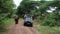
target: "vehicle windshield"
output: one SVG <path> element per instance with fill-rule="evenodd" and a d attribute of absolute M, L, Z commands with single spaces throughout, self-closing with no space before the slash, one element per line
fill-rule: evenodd
<path fill-rule="evenodd" d="M 30 14 L 26 14 L 25 17 L 25 21 L 30 21 L 31 23 L 32 19 L 32 16 Z"/>
<path fill-rule="evenodd" d="M 32 22 L 32 17 L 29 17 L 25 18 L 25 22 L 26 21 Z"/>

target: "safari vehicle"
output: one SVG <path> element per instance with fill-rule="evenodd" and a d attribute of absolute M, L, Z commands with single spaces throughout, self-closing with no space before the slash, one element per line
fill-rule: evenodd
<path fill-rule="evenodd" d="M 33 26 L 32 17 L 29 15 L 27 15 L 24 20 L 24 26 L 32 27 Z"/>

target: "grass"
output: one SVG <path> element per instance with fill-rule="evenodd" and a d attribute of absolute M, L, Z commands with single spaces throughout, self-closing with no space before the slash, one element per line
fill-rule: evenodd
<path fill-rule="evenodd" d="M 14 24 L 14 18 L 8 18 L 10 19 L 5 19 L 4 22 L 5 25 L 10 26 L 13 24 Z M 21 17 L 19 20 L 23 20 Z"/>
<path fill-rule="evenodd" d="M 10 18 L 12 19 L 4 19 L 3 22 L 2 26 L 3 25 L 1 29 L 0 27 L 1 31 L 0 29 L 0 34 L 2 33 L 2 34 L 8 30 L 6 28 L 13 24 L 14 23 L 14 19 Z"/>
<path fill-rule="evenodd" d="M 60 30 L 54 29 L 53 27 L 45 26 L 41 26 L 39 22 L 39 25 L 38 22 L 35 22 L 35 25 L 37 29 L 40 33 L 41 34 L 60 34 Z M 37 26 L 38 25 L 40 26 Z"/>
<path fill-rule="evenodd" d="M 14 23 L 14 19 L 12 18 L 8 18 L 10 19 L 5 19 L 4 21 L 5 23 L 4 24 L 8 26 L 12 25 Z"/>
<path fill-rule="evenodd" d="M 40 26 L 39 28 L 38 26 L 38 31 L 42 34 L 48 34 L 46 33 L 54 34 L 52 33 L 56 34 L 60 34 L 60 31 L 58 30 L 53 29 L 52 27 L 46 26 Z"/>
<path fill-rule="evenodd" d="M 49 32 L 51 34 L 56 33 L 54 34 L 58 34 L 59 33 L 60 34 L 59 31 L 60 32 L 59 30 L 52 29 L 54 28 L 47 26 L 41 26 L 41 30 L 43 30 L 48 33 Z"/>
<path fill-rule="evenodd" d="M 44 30 L 40 29 L 37 30 L 41 33 L 39 34 L 45 34 Z"/>
<path fill-rule="evenodd" d="M 51 27 L 47 26 L 42 26 L 42 27 L 50 32 L 60 32 L 60 31 L 56 30 Z"/>

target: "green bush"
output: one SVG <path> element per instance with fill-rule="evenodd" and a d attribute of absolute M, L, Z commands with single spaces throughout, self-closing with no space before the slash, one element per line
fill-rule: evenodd
<path fill-rule="evenodd" d="M 56 22 L 56 25 L 59 26 L 60 26 L 60 22 Z"/>
<path fill-rule="evenodd" d="M 0 32 L 4 32 L 5 30 L 4 25 L 4 21 L 6 18 L 6 16 L 5 15 L 1 15 L 0 18 Z"/>
<path fill-rule="evenodd" d="M 0 32 L 3 32 L 4 28 L 4 23 L 1 19 L 0 21 Z"/>
<path fill-rule="evenodd" d="M 56 24 L 55 20 L 51 19 L 45 19 L 41 24 L 41 25 L 50 26 L 55 26 Z"/>
<path fill-rule="evenodd" d="M 41 16 L 37 16 L 36 19 L 37 23 L 38 21 L 39 23 Z"/>

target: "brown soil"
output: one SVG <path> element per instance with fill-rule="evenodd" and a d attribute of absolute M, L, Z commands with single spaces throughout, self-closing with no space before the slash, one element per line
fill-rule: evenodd
<path fill-rule="evenodd" d="M 3 34 L 39 34 L 39 32 L 33 27 L 35 26 L 31 27 L 27 27 L 23 25 L 24 23 L 23 19 L 22 21 L 21 19 L 18 24 L 12 24 L 14 25 L 7 29 L 8 31 L 5 33 Z"/>

